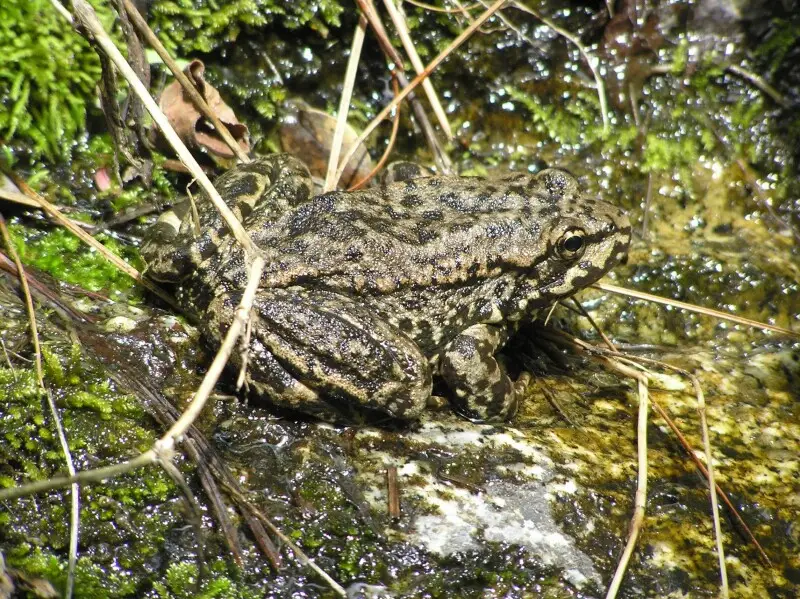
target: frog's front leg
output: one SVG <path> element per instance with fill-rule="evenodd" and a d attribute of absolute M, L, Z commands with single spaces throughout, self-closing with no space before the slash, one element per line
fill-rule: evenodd
<path fill-rule="evenodd" d="M 445 346 L 439 357 L 439 372 L 453 394 L 453 399 L 457 407 L 466 417 L 478 421 L 500 421 L 510 418 L 516 413 L 520 391 L 494 356 L 504 346 L 509 336 L 505 329 L 485 324 L 477 324 L 466 329 Z"/>
<path fill-rule="evenodd" d="M 260 290 L 254 303 L 248 372 L 253 387 L 263 390 L 274 403 L 325 417 L 323 403 L 340 414 L 365 409 L 386 413 L 393 417 L 408 420 L 417 418 L 425 407 L 431 393 L 431 370 L 427 359 L 413 341 L 361 304 L 341 294 L 323 290 L 309 290 L 296 288 Z M 241 299 L 235 294 L 225 295 L 226 313 Z M 225 323 L 211 324 L 221 335 L 227 327 Z"/>

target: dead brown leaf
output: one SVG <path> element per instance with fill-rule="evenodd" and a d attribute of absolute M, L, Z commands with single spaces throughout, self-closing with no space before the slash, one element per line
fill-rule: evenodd
<path fill-rule="evenodd" d="M 308 166 L 313 176 L 323 179 L 326 175 L 328 159 L 331 151 L 332 141 L 336 124 L 336 118 L 322 111 L 315 109 L 300 101 L 295 100 L 287 104 L 288 111 L 282 120 L 280 131 L 280 139 L 283 150 L 303 159 Z M 363 143 L 348 163 L 338 184 L 338 188 L 346 188 L 369 175 L 374 165 Z M 343 156 L 358 138 L 358 134 L 350 125 L 346 126 L 342 147 Z"/>
<path fill-rule="evenodd" d="M 178 82 L 174 81 L 164 89 L 159 101 L 159 105 L 182 140 L 191 149 L 202 149 L 219 158 L 233 158 L 233 152 L 221 138 L 208 120 L 199 112 Z M 217 89 L 204 80 L 205 65 L 199 60 L 194 60 L 183 70 L 216 115 L 227 127 L 244 152 L 249 152 L 250 148 L 248 127 L 238 120 L 233 111 L 222 99 Z"/>

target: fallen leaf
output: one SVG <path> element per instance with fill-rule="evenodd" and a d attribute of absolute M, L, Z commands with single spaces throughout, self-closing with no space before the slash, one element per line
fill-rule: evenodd
<path fill-rule="evenodd" d="M 174 81 L 164 89 L 158 104 L 183 142 L 191 149 L 202 149 L 222 158 L 233 158 L 233 152 L 217 133 L 210 121 L 200 113 L 178 81 Z M 199 60 L 193 60 L 186 68 L 184 72 L 216 115 L 227 127 L 244 152 L 248 153 L 250 149 L 248 128 L 238 120 L 233 111 L 222 99 L 217 89 L 204 80 L 205 65 Z"/>
<path fill-rule="evenodd" d="M 324 112 L 313 108 L 298 100 L 287 102 L 286 111 L 281 121 L 280 139 L 283 150 L 300 158 L 307 164 L 313 176 L 325 179 L 328 161 L 331 149 L 337 119 Z M 359 148 L 348 163 L 338 184 L 338 188 L 346 188 L 366 177 L 373 169 L 374 164 L 364 144 L 360 144 Z M 340 156 L 344 156 L 359 137 L 356 132 L 348 123 L 346 127 Z"/>

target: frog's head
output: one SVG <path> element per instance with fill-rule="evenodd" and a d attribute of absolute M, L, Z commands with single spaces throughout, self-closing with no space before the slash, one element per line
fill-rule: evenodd
<path fill-rule="evenodd" d="M 544 305 L 568 296 L 598 280 L 613 267 L 626 258 L 631 238 L 631 226 L 627 215 L 619 208 L 609 203 L 582 193 L 576 179 L 567 172 L 559 169 L 546 169 L 537 175 L 538 188 L 544 196 L 538 224 L 541 232 L 538 237 L 540 262 L 535 266 L 535 305 Z"/>

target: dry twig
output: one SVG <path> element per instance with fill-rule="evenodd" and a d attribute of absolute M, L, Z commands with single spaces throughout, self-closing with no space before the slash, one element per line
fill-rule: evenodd
<path fill-rule="evenodd" d="M 363 142 L 389 114 L 393 108 L 397 106 L 448 56 L 465 41 L 486 21 L 504 5 L 507 0 L 497 0 L 494 4 L 482 14 L 438 55 L 427 65 L 424 71 L 410 82 L 367 126 L 353 145 L 350 150 L 340 162 L 337 171 L 337 178 L 340 178 L 345 167 L 354 154 L 359 144 Z"/>
<path fill-rule="evenodd" d="M 101 255 L 121 271 L 128 275 L 144 287 L 175 308 L 174 299 L 162 289 L 144 277 L 137 270 L 108 249 L 76 224 L 65 216 L 52 204 L 33 190 L 27 183 L 14 173 L 7 171 L 6 173 L 23 192 L 29 198 L 50 217 L 89 246 L 93 248 Z"/>
<path fill-rule="evenodd" d="M 157 53 L 193 102 L 195 106 L 205 117 L 209 119 L 220 136 L 230 148 L 240 162 L 249 162 L 249 157 L 243 151 L 231 134 L 226 125 L 222 122 L 200 94 L 193 83 L 189 80 L 149 26 L 130 0 L 122 0 L 125 10 L 132 22 L 140 33 Z"/>
<path fill-rule="evenodd" d="M 393 0 L 384 0 L 384 5 L 391 18 L 402 44 L 411 63 L 417 73 L 421 75 L 424 70 L 424 66 L 417 52 L 402 14 L 395 5 Z M 448 140 L 452 139 L 453 135 L 445 112 L 440 102 L 432 83 L 430 79 L 426 78 L 422 83 L 423 89 L 427 96 L 433 110 Z"/>
<path fill-rule="evenodd" d="M 384 166 L 388 159 L 394 146 L 399 128 L 400 118 L 400 107 L 395 108 L 395 113 L 392 124 L 392 129 L 388 143 L 386 148 L 380 159 L 370 173 L 349 188 L 348 191 L 358 190 L 367 182 Z M 397 78 L 393 77 L 392 82 L 395 95 L 399 93 Z"/>
<path fill-rule="evenodd" d="M 36 315 L 30 290 L 22 263 L 11 240 L 4 217 L 0 213 L 0 234 L 11 258 L 15 264 L 28 316 L 32 343 L 34 350 L 34 363 L 38 386 L 45 397 L 51 414 L 68 471 L 71 476 L 75 476 L 74 464 L 58 409 L 52 396 L 44 383 L 41 353 Z M 78 546 L 80 511 L 80 490 L 77 483 L 72 483 L 70 491 L 70 527 L 67 580 L 64 595 L 67 599 L 72 596 L 74 585 Z"/>
<path fill-rule="evenodd" d="M 638 381 L 639 405 L 637 427 L 637 439 L 638 473 L 633 515 L 625 548 L 617 566 L 614 576 L 607 592 L 606 599 L 615 599 L 633 552 L 644 521 L 646 505 L 648 464 L 647 459 L 647 440 L 648 402 L 648 377 L 644 374 L 611 359 L 606 359 L 606 363 L 613 369 Z"/>
<path fill-rule="evenodd" d="M 355 79 L 365 36 L 367 21 L 366 17 L 362 14 L 359 19 L 354 35 L 337 113 L 337 120 L 335 128 L 325 181 L 323 187 L 323 192 L 331 191 L 336 188 L 338 182 L 341 177 L 341 173 L 337 176 L 336 170 L 346 127 Z M 359 141 L 353 146 L 358 147 Z"/>

